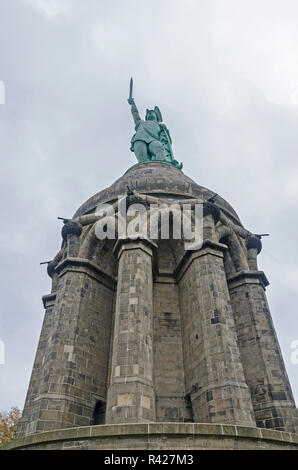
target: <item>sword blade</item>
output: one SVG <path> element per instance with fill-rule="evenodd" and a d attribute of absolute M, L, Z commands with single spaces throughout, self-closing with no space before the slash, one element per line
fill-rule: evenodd
<path fill-rule="evenodd" d="M 131 78 L 130 81 L 130 86 L 129 95 L 129 99 L 132 99 L 133 97 L 133 78 Z"/>

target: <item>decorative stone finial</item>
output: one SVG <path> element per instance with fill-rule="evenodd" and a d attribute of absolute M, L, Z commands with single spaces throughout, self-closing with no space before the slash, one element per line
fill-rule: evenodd
<path fill-rule="evenodd" d="M 257 236 L 253 235 L 246 238 L 246 243 L 247 249 L 251 249 L 252 248 L 257 249 L 257 253 L 259 254 L 261 252 L 262 248 L 262 244 L 261 239 Z"/>
<path fill-rule="evenodd" d="M 61 233 L 63 240 L 66 240 L 67 239 L 67 235 L 72 234 L 79 236 L 81 235 L 82 231 L 82 226 L 80 223 L 72 221 L 69 221 L 65 223 L 62 229 Z"/>

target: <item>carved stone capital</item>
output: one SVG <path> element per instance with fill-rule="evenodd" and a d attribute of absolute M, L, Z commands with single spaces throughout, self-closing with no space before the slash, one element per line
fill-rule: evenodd
<path fill-rule="evenodd" d="M 114 247 L 113 252 L 118 258 L 119 259 L 123 251 L 126 250 L 141 248 L 151 256 L 155 253 L 157 249 L 157 246 L 152 240 L 144 238 L 138 237 L 135 239 L 125 238 L 121 238 L 117 239 L 117 240 Z"/>
<path fill-rule="evenodd" d="M 236 287 L 239 287 L 239 285 L 248 284 L 259 284 L 263 285 L 264 288 L 268 286 L 269 284 L 268 280 L 266 276 L 263 271 L 241 271 L 231 276 L 227 279 L 229 289 L 232 289 Z"/>

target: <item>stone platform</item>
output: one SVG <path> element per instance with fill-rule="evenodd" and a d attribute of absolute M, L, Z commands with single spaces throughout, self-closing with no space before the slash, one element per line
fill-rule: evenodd
<path fill-rule="evenodd" d="M 218 424 L 190 423 L 148 423 L 144 424 L 129 424 L 88 426 L 71 428 L 34 434 L 15 440 L 3 447 L 4 450 L 117 450 L 242 450 L 298 450 L 298 434 L 260 428 Z"/>

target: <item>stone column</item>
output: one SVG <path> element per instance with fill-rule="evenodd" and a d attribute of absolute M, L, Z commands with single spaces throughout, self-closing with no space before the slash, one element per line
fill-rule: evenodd
<path fill-rule="evenodd" d="M 39 411 L 39 392 L 41 384 L 43 380 L 42 367 L 46 353 L 46 348 L 52 327 L 53 319 L 53 309 L 55 305 L 56 293 L 52 293 L 43 297 L 43 302 L 45 310 L 45 314 L 40 337 L 32 372 L 25 403 L 21 419 L 18 424 L 16 434 L 17 438 L 36 432 L 37 418 Z"/>
<path fill-rule="evenodd" d="M 119 239 L 114 250 L 118 253 L 118 278 L 116 304 L 110 385 L 107 400 L 107 424 L 122 423 L 135 423 L 155 421 L 155 395 L 153 383 L 153 295 L 152 262 L 153 250 L 155 246 L 151 241 L 139 239 L 135 241 Z"/>
<path fill-rule="evenodd" d="M 249 426 L 255 426 L 254 414 L 249 390 L 245 380 L 240 354 L 238 347 L 234 321 L 223 263 L 223 252 L 227 246 L 210 240 L 206 239 L 201 249 L 193 252 L 186 252 L 183 260 L 178 268 L 177 276 L 180 290 L 180 303 L 183 337 L 184 362 L 186 381 L 186 388 L 191 400 L 195 422 L 223 423 L 238 424 Z M 208 216 L 208 234 L 215 233 L 210 226 L 210 210 L 204 217 Z"/>
<path fill-rule="evenodd" d="M 28 434 L 70 427 L 89 425 L 93 423 L 93 416 L 97 403 L 105 404 L 106 398 L 111 329 L 115 284 L 115 280 L 102 271 L 97 265 L 86 259 L 75 258 L 78 235 L 75 225 L 64 224 L 62 234 L 65 240 L 74 242 L 72 246 L 76 250 L 71 253 L 71 247 L 66 247 L 69 257 L 64 258 L 55 268 L 57 291 L 43 298 L 46 314 L 43 326 L 21 425 L 19 426 L 18 435 Z"/>
<path fill-rule="evenodd" d="M 260 238 L 256 236 L 249 236 L 246 240 L 247 254 L 247 258 L 248 262 L 249 270 L 254 271 L 258 271 L 257 256 L 260 252 L 262 248 L 262 244 Z"/>
<path fill-rule="evenodd" d="M 285 367 L 266 298 L 265 287 L 268 283 L 264 273 L 260 271 L 239 272 L 228 280 L 231 302 L 234 314 L 238 339 L 246 380 L 250 390 L 257 426 L 291 432 L 298 432 L 298 415 Z M 261 242 L 256 240 L 255 245 L 250 241 L 247 249 L 261 251 L 256 245 Z"/>
<path fill-rule="evenodd" d="M 63 239 L 66 244 L 66 256 L 69 257 L 74 257 L 78 256 L 79 248 L 79 238 L 82 232 L 82 228 L 81 224 L 72 221 L 68 221 L 68 222 L 64 224 L 61 234 Z"/>

